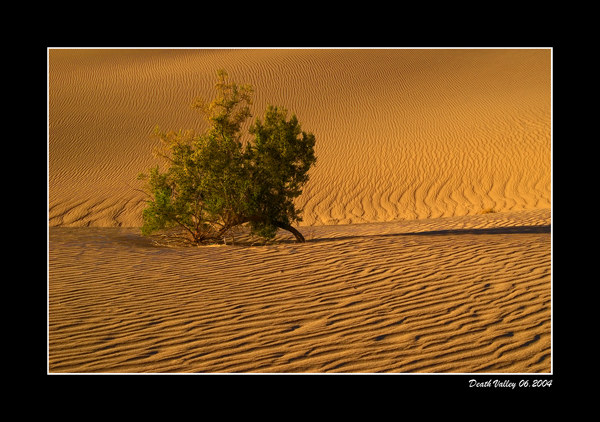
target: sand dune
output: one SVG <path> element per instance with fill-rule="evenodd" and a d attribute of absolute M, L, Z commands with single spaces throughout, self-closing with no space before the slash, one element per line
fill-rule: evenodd
<path fill-rule="evenodd" d="M 476 373 L 551 372 L 551 110 L 550 49 L 467 49 L 179 50 L 87 50 L 49 49 L 49 186 L 48 372 L 423 372 Z M 155 163 L 151 134 L 156 124 L 165 129 L 200 129 L 202 122 L 190 105 L 195 97 L 211 98 L 217 68 L 225 68 L 234 81 L 255 85 L 254 116 L 259 116 L 269 102 L 296 113 L 304 129 L 315 133 L 318 162 L 297 205 L 305 209 L 301 230 L 308 241 L 297 245 L 283 232 L 273 244 L 260 245 L 240 233 L 235 246 L 169 247 L 154 238 L 143 238 L 139 231 L 144 200 L 135 176 Z"/>
<path fill-rule="evenodd" d="M 254 116 L 260 116 L 268 103 L 284 106 L 296 113 L 304 129 L 316 133 L 318 162 L 298 204 L 305 209 L 305 225 L 339 224 L 467 215 L 491 208 L 498 212 L 550 208 L 550 50 L 295 50 L 122 50 L 49 50 L 49 194 L 51 226 L 140 226 L 143 196 L 135 190 L 137 174 L 156 162 L 150 153 L 154 142 L 150 136 L 155 125 L 173 130 L 203 127 L 199 114 L 189 106 L 196 97 L 211 98 L 217 67 L 226 68 L 233 80 L 256 86 Z"/>

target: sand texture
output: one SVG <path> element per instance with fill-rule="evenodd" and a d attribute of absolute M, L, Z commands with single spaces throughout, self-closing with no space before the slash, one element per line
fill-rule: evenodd
<path fill-rule="evenodd" d="M 49 49 L 48 217 L 49 221 L 48 342 L 49 372 L 349 372 L 551 372 L 551 51 L 547 49 L 423 49 L 221 50 Z M 254 117 L 260 116 L 268 103 L 284 106 L 297 115 L 303 129 L 315 133 L 317 163 L 297 205 L 305 210 L 300 228 L 308 242 L 299 245 L 283 232 L 272 244 L 254 244 L 241 233 L 234 244 L 204 247 L 171 247 L 139 233 L 144 197 L 135 176 L 157 162 L 151 152 L 157 141 L 150 136 L 157 124 L 164 130 L 203 129 L 200 114 L 189 106 L 196 97 L 212 98 L 217 68 L 226 68 L 232 80 L 255 86 Z"/>

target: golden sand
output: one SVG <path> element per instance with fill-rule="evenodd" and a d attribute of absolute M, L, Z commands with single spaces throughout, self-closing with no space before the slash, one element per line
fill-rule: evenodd
<path fill-rule="evenodd" d="M 551 49 L 375 49 L 111 50 L 49 49 L 49 372 L 459 372 L 551 372 Z M 165 129 L 202 129 L 200 115 L 189 106 L 197 96 L 211 99 L 217 68 L 225 68 L 233 81 L 255 85 L 254 116 L 260 116 L 268 102 L 296 113 L 303 129 L 315 133 L 318 162 L 297 205 L 304 209 L 304 221 L 299 228 L 309 240 L 304 244 L 292 243 L 284 233 L 275 244 L 176 248 L 157 245 L 139 234 L 144 199 L 135 176 L 155 163 L 151 134 L 156 124 Z"/>

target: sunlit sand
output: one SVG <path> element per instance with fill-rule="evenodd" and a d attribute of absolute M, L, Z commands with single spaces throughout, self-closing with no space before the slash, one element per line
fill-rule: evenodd
<path fill-rule="evenodd" d="M 49 221 L 48 334 L 48 372 L 216 372 L 317 373 L 337 372 L 550 373 L 551 366 L 551 49 L 371 49 L 113 50 L 49 49 L 48 217 Z M 217 69 L 226 68 L 232 81 L 255 86 L 254 116 L 260 116 L 268 103 L 283 106 L 297 115 L 303 129 L 315 133 L 317 162 L 298 204 L 305 216 L 299 228 L 308 241 L 298 245 L 285 232 L 268 245 L 240 236 L 213 247 L 178 247 L 140 236 L 141 214 L 145 200 L 135 176 L 157 162 L 151 152 L 158 141 L 151 137 L 155 125 L 165 129 L 202 129 L 201 116 L 190 106 L 196 97 L 211 98 Z"/>

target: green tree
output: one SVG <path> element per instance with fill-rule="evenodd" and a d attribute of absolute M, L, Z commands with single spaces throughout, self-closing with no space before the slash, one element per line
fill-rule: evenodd
<path fill-rule="evenodd" d="M 308 180 L 308 171 L 316 161 L 314 152 L 315 138 L 312 133 L 303 132 L 295 114 L 287 121 L 287 110 L 269 105 L 264 116 L 264 121 L 258 120 L 251 126 L 249 131 L 254 137 L 254 142 L 249 144 L 246 155 L 252 183 L 249 187 L 248 204 L 247 202 L 249 220 L 253 233 L 268 238 L 274 236 L 279 227 L 293 233 L 300 242 L 304 240 L 301 234 L 293 228 L 291 224 L 302 221 L 301 210 L 295 208 L 294 200 L 302 193 L 302 188 Z"/>
<path fill-rule="evenodd" d="M 302 131 L 296 116 L 287 117 L 287 110 L 269 105 L 262 120 L 257 119 L 248 131 L 252 138 L 249 142 L 242 142 L 242 125 L 249 118 L 253 89 L 248 85 L 241 86 L 228 81 L 227 72 L 220 70 L 216 86 L 217 96 L 209 103 L 198 99 L 192 106 L 200 110 L 209 126 L 203 134 L 197 134 L 192 131 L 163 132 L 157 127 L 155 132 L 162 143 L 157 153 L 168 163 L 164 174 L 157 165 L 146 174 L 140 174 L 139 178 L 147 181 L 146 189 L 149 199 L 143 213 L 142 233 L 148 235 L 157 231 L 178 228 L 193 242 L 198 243 L 220 239 L 238 226 L 247 224 L 252 234 L 268 239 L 273 238 L 279 228 L 292 232 L 298 241 L 303 242 L 305 238 L 291 225 L 301 221 L 301 210 L 296 208 L 294 201 L 302 192 L 303 187 L 308 180 L 308 172 L 317 160 L 314 153 L 315 138 L 313 134 Z"/>

